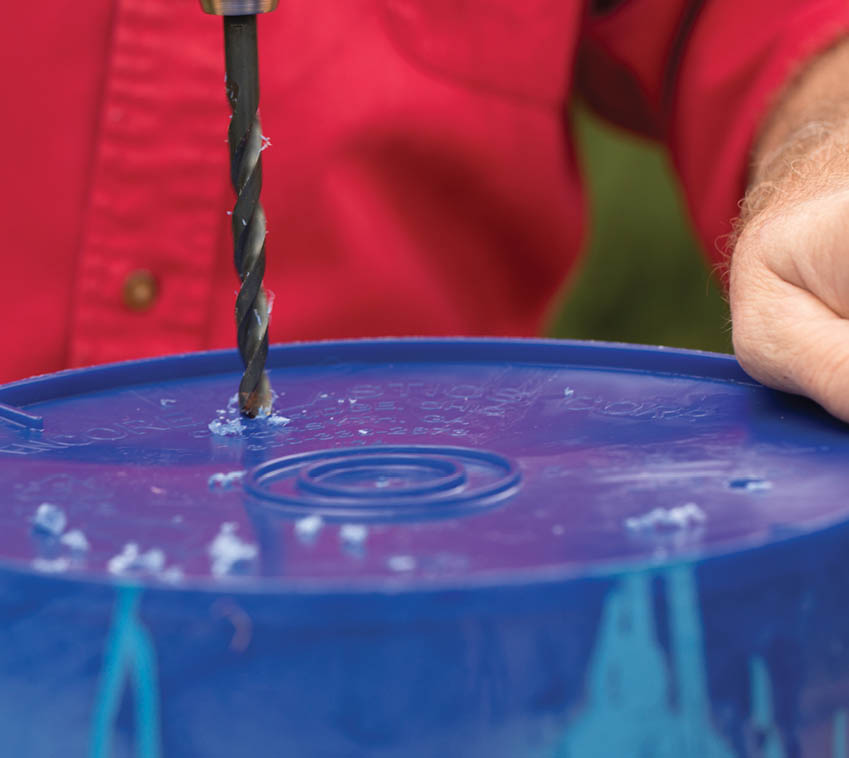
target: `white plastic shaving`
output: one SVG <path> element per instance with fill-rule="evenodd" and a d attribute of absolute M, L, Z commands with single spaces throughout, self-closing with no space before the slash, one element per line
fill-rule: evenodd
<path fill-rule="evenodd" d="M 243 470 L 239 470 L 226 473 L 222 472 L 211 475 L 208 480 L 208 486 L 213 489 L 219 488 L 222 489 L 228 489 L 235 483 L 242 480 L 246 472 Z"/>
<path fill-rule="evenodd" d="M 701 508 L 694 503 L 686 503 L 686 504 L 668 509 L 662 508 L 656 508 L 643 515 L 626 519 L 624 523 L 627 529 L 634 532 L 663 531 L 679 531 L 689 529 L 704 524 L 707 520 L 707 516 Z"/>
<path fill-rule="evenodd" d="M 314 539 L 323 527 L 323 520 L 321 516 L 317 515 L 311 515 L 301 518 L 295 522 L 295 532 L 298 538 L 302 541 L 310 541 Z"/>
<path fill-rule="evenodd" d="M 88 540 L 83 532 L 77 529 L 75 529 L 63 534 L 60 540 L 61 543 L 76 552 L 87 552 L 90 546 Z"/>
<path fill-rule="evenodd" d="M 223 577 L 241 568 L 247 563 L 255 559 L 258 554 L 258 546 L 244 541 L 236 534 L 238 525 L 231 522 L 222 523 L 219 533 L 208 547 L 208 551 L 211 561 L 211 572 L 218 577 Z"/>
<path fill-rule="evenodd" d="M 208 427 L 214 435 L 225 437 L 228 436 L 238 436 L 244 431 L 245 427 L 240 418 L 225 419 L 218 418 L 208 423 Z"/>
<path fill-rule="evenodd" d="M 362 545 L 368 535 L 368 530 L 366 526 L 357 524 L 345 524 L 340 529 L 339 535 L 342 542 L 349 545 L 356 546 Z"/>
<path fill-rule="evenodd" d="M 37 509 L 32 521 L 34 530 L 57 538 L 65 529 L 67 525 L 67 517 L 63 510 L 57 506 L 49 503 L 42 503 Z"/>
<path fill-rule="evenodd" d="M 141 553 L 136 542 L 126 543 L 121 553 L 111 558 L 107 564 L 107 568 L 110 573 L 117 575 L 122 575 L 130 573 L 144 573 L 154 575 L 158 574 L 165 568 L 165 554 L 160 548 L 153 548 L 145 552 Z"/>

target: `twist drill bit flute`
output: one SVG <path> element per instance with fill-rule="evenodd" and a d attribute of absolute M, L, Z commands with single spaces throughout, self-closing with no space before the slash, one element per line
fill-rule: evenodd
<path fill-rule="evenodd" d="M 201 0 L 202 8 L 208 13 L 223 16 L 227 95 L 232 111 L 228 137 L 231 166 L 231 179 L 237 198 L 232 214 L 232 228 L 234 247 L 234 261 L 241 283 L 236 302 L 237 343 L 245 368 L 239 387 L 239 404 L 242 415 L 252 417 L 271 412 L 271 390 L 265 367 L 268 350 L 268 305 L 264 289 L 266 220 L 260 200 L 262 182 L 261 154 L 263 139 L 258 113 L 259 93 L 257 47 L 256 14 L 274 10 L 278 0 Z"/>

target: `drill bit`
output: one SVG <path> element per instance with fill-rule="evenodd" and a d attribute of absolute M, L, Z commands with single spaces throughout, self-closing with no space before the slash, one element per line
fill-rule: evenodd
<path fill-rule="evenodd" d="M 268 308 L 264 288 L 266 220 L 260 200 L 262 180 L 261 154 L 263 139 L 257 110 L 259 93 L 256 36 L 256 15 L 224 17 L 227 95 L 233 112 L 228 133 L 231 167 L 231 179 L 237 198 L 232 214 L 234 261 L 241 283 L 235 306 L 238 346 L 245 368 L 239 387 L 239 403 L 242 414 L 251 417 L 270 410 L 271 394 L 265 367 L 268 350 Z"/>
<path fill-rule="evenodd" d="M 256 13 L 273 10 L 277 0 L 200 0 L 205 11 L 223 16 L 227 95 L 232 112 L 228 135 L 232 182 L 237 198 L 232 214 L 232 228 L 234 248 L 234 263 L 241 282 L 235 308 L 238 348 L 245 368 L 238 391 L 240 410 L 243 416 L 254 417 L 271 412 L 271 390 L 265 367 L 268 350 L 269 309 L 264 287 L 266 221 L 260 198 L 262 183 L 261 154 L 264 142 L 258 113 L 259 95 Z"/>

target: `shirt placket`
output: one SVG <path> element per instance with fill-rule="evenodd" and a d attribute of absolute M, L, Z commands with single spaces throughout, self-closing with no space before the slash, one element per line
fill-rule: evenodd
<path fill-rule="evenodd" d="M 84 365 L 147 355 L 194 350 L 205 346 L 215 255 L 219 248 L 227 180 L 227 107 L 223 92 L 220 25 L 202 14 L 195 0 L 118 0 L 85 230 L 80 255 L 69 353 L 71 365 Z"/>

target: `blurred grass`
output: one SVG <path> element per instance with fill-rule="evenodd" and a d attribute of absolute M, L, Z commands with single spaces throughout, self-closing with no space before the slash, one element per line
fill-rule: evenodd
<path fill-rule="evenodd" d="M 582 264 L 564 293 L 564 301 L 551 326 L 550 336 L 659 344 L 724 352 L 732 351 L 727 308 L 686 219 L 680 191 L 670 173 L 668 162 L 661 148 L 629 136 L 605 124 L 579 106 L 575 113 L 576 133 L 586 178 L 592 221 Z"/>

